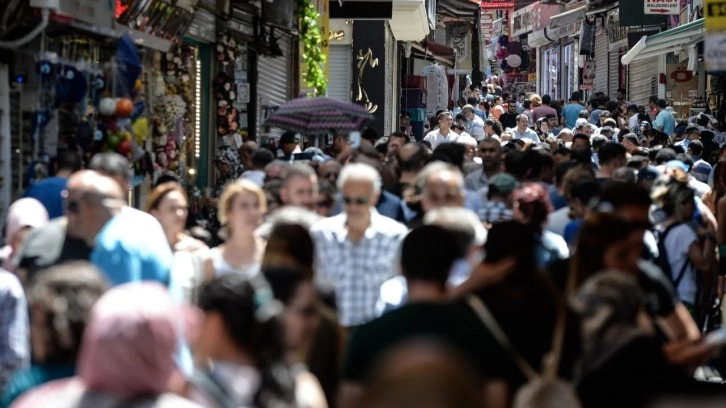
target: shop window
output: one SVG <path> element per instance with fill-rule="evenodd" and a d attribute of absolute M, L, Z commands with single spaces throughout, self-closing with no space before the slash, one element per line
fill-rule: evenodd
<path fill-rule="evenodd" d="M 570 43 L 565 46 L 563 50 L 563 71 L 564 77 L 562 87 L 562 94 L 559 96 L 566 99 L 576 90 L 576 84 L 575 77 L 577 73 L 577 66 L 576 57 L 574 53 L 574 43 Z"/>
<path fill-rule="evenodd" d="M 559 78 L 558 74 L 559 70 L 559 47 L 554 47 L 544 51 L 541 67 L 542 71 L 542 94 L 547 94 L 555 96 L 559 94 L 560 87 L 559 86 Z"/>

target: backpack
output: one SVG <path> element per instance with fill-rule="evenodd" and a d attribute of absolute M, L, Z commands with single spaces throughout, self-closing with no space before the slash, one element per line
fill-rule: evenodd
<path fill-rule="evenodd" d="M 543 373 L 537 373 L 518 351 L 514 348 L 504 332 L 481 300 L 475 296 L 469 296 L 467 300 L 469 304 L 484 324 L 501 345 L 511 356 L 528 381 L 515 392 L 512 408 L 580 408 L 582 405 L 572 384 L 557 377 L 557 373 L 563 345 L 565 326 L 565 306 L 559 308 L 552 344 L 552 350 L 545 359 Z"/>
<path fill-rule="evenodd" d="M 691 265 L 691 261 L 687 258 L 677 275 L 673 274 L 665 245 L 665 239 L 669 232 L 674 228 L 683 224 L 681 223 L 675 223 L 668 226 L 663 232 L 656 231 L 656 236 L 658 251 L 658 258 L 656 259 L 656 263 L 673 284 L 675 290 L 677 291 L 679 285 L 684 277 L 689 265 Z"/>

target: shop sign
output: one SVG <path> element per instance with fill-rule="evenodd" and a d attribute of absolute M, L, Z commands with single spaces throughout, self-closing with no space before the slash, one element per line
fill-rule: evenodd
<path fill-rule="evenodd" d="M 515 11 L 512 16 L 512 35 L 516 37 L 531 32 L 533 29 L 533 17 L 535 6 L 538 4 L 532 4 L 530 5 Z"/>
<path fill-rule="evenodd" d="M 591 60 L 585 62 L 583 69 L 582 82 L 579 89 L 585 91 L 591 91 L 595 89 L 594 85 L 595 73 L 595 61 Z"/>
<path fill-rule="evenodd" d="M 515 0 L 482 0 L 481 5 L 481 9 L 496 10 L 513 9 L 515 5 Z"/>
<path fill-rule="evenodd" d="M 237 84 L 237 102 L 240 103 L 245 103 L 243 104 L 249 103 L 250 99 L 249 94 L 250 96 L 250 87 L 249 83 L 241 83 Z"/>
<path fill-rule="evenodd" d="M 704 22 L 706 29 L 726 29 L 726 0 L 706 0 L 704 14 L 705 21 Z"/>
<path fill-rule="evenodd" d="M 532 14 L 532 30 L 535 31 L 549 27 L 550 21 L 552 17 L 561 13 L 562 11 L 562 6 L 555 4 L 547 4 L 535 3 L 534 5 L 535 7 Z"/>
<path fill-rule="evenodd" d="M 107 0 L 60 0 L 59 13 L 71 16 L 76 20 L 82 21 L 99 28 L 112 28 L 115 10 L 115 2 Z"/>
<path fill-rule="evenodd" d="M 487 45 L 491 44 L 491 39 L 494 33 L 494 11 L 490 10 L 483 10 L 481 17 L 481 23 L 482 37 L 484 41 Z"/>
<path fill-rule="evenodd" d="M 680 0 L 644 0 L 644 13 L 647 15 L 680 15 Z"/>
<path fill-rule="evenodd" d="M 726 31 L 713 31 L 707 30 L 705 34 L 704 47 L 704 53 L 705 67 L 707 71 L 722 71 L 726 70 Z"/>

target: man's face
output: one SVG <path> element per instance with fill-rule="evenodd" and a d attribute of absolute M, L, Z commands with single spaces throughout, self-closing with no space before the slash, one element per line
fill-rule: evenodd
<path fill-rule="evenodd" d="M 501 147 L 497 146 L 496 144 L 491 142 L 484 141 L 480 143 L 478 150 L 479 157 L 482 159 L 482 165 L 486 168 L 490 168 L 494 167 L 499 166 L 500 162 L 501 152 Z"/>
<path fill-rule="evenodd" d="M 592 128 L 588 125 L 582 125 L 579 129 L 578 127 L 578 132 L 584 134 L 588 136 L 591 136 L 592 132 Z"/>
<path fill-rule="evenodd" d="M 519 117 L 521 118 L 517 119 L 517 124 L 520 131 L 523 131 L 528 126 L 529 122 L 527 117 Z"/>
<path fill-rule="evenodd" d="M 400 121 L 400 126 L 402 127 L 406 127 L 410 125 L 410 116 L 406 115 L 402 115 Z"/>
<path fill-rule="evenodd" d="M 449 130 L 453 122 L 453 119 L 451 115 L 442 115 L 442 116 L 438 121 L 440 128 L 445 131 Z"/>
<path fill-rule="evenodd" d="M 67 232 L 70 236 L 84 239 L 88 239 L 88 228 L 87 221 L 94 215 L 91 206 L 82 197 L 83 192 L 77 189 L 72 188 L 65 191 L 62 195 L 64 199 L 65 213 L 67 217 Z"/>
<path fill-rule="evenodd" d="M 581 138 L 577 138 L 579 139 L 574 139 L 572 143 L 572 149 L 588 149 L 589 147 L 586 141 Z"/>
<path fill-rule="evenodd" d="M 625 94 L 620 92 L 617 92 L 616 97 L 618 101 L 623 101 L 625 98 Z"/>
<path fill-rule="evenodd" d="M 456 179 L 450 172 L 442 172 L 439 174 L 431 175 L 424 185 L 424 190 L 421 202 L 422 209 L 427 212 L 437 208 L 454 206 L 457 207 L 463 205 L 463 196 Z"/>
<path fill-rule="evenodd" d="M 388 154 L 393 154 L 399 150 L 406 142 L 407 141 L 403 138 L 390 136 L 388 142 Z"/>
<path fill-rule="evenodd" d="M 554 129 L 557 125 L 556 119 L 554 118 L 548 118 L 547 121 L 548 125 L 550 129 Z"/>
<path fill-rule="evenodd" d="M 700 131 L 691 131 L 693 132 L 689 134 L 688 139 L 691 140 L 699 140 L 701 139 L 701 135 Z"/>
<path fill-rule="evenodd" d="M 511 114 L 515 113 L 516 111 L 516 104 L 514 102 L 510 102 L 508 106 L 508 113 Z"/>
<path fill-rule="evenodd" d="M 349 221 L 354 222 L 360 222 L 368 219 L 370 213 L 370 209 L 374 204 L 374 191 L 373 187 L 370 183 L 362 181 L 350 180 L 343 185 L 341 191 L 343 199 L 343 209 Z"/>
<path fill-rule="evenodd" d="M 307 178 L 301 177 L 292 177 L 288 181 L 286 186 L 281 187 L 280 192 L 280 197 L 285 205 L 299 206 L 314 210 L 317 199 L 318 192 L 317 181 L 314 177 Z"/>

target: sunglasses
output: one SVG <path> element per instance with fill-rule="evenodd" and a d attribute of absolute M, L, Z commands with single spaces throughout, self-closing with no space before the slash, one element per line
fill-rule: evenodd
<path fill-rule="evenodd" d="M 316 204 L 317 207 L 331 207 L 333 204 L 333 200 L 320 200 L 322 201 L 317 201 Z"/>
<path fill-rule="evenodd" d="M 358 198 L 348 197 L 344 196 L 343 199 L 344 203 L 348 205 L 355 204 L 359 205 L 363 205 L 368 204 L 369 200 L 368 198 L 364 197 L 356 197 Z"/>
<path fill-rule="evenodd" d="M 493 153 L 497 151 L 497 149 L 495 148 L 481 148 L 480 147 L 479 152 L 484 153 L 492 152 Z"/>
<path fill-rule="evenodd" d="M 68 213 L 77 214 L 81 213 L 80 212 L 80 202 L 75 200 L 66 200 L 66 209 Z"/>
<path fill-rule="evenodd" d="M 337 178 L 339 174 L 340 173 L 334 172 L 327 172 L 322 174 L 322 177 L 327 179 L 329 178 L 333 178 L 333 177 Z"/>

